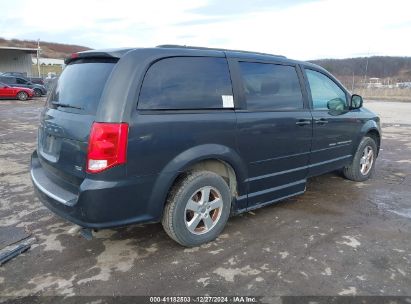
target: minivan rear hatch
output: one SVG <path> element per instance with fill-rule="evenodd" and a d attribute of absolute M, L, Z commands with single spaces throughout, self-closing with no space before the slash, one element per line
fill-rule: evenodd
<path fill-rule="evenodd" d="M 40 162 L 47 173 L 54 175 L 65 181 L 78 186 L 85 177 L 85 171 L 88 142 L 91 127 L 94 121 L 101 97 L 107 81 L 118 59 L 111 57 L 76 57 L 70 60 L 59 78 L 54 85 L 41 116 L 40 126 L 38 132 L 38 153 Z"/>

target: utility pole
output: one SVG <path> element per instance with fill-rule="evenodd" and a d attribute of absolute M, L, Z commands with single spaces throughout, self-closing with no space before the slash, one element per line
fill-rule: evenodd
<path fill-rule="evenodd" d="M 366 59 L 365 73 L 364 76 L 364 86 L 365 88 L 365 83 L 367 78 L 368 68 L 369 61 L 370 51 L 368 51 Z"/>
<path fill-rule="evenodd" d="M 39 43 L 40 39 L 38 39 L 37 42 L 37 63 L 38 77 L 41 77 L 40 70 L 39 56 L 40 50 L 40 45 Z"/>
<path fill-rule="evenodd" d="M 352 81 L 352 87 L 351 92 L 353 93 L 354 92 L 355 82 L 355 75 L 353 70 Z"/>

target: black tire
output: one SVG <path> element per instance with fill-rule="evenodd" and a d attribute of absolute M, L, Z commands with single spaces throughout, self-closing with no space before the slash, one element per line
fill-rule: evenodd
<path fill-rule="evenodd" d="M 377 155 L 377 145 L 374 139 L 370 137 L 366 136 L 361 141 L 358 147 L 351 164 L 343 168 L 343 173 L 346 178 L 353 181 L 365 181 L 371 177 L 375 169 L 375 163 Z M 369 168 L 364 168 L 367 170 L 362 170 L 362 162 L 365 162 L 364 155 L 369 153 L 366 153 L 366 149 L 370 149 L 368 148 L 372 149 L 372 153 L 373 157 L 372 162 Z"/>
<path fill-rule="evenodd" d="M 35 97 L 41 97 L 42 95 L 42 93 L 40 89 L 34 89 L 34 93 Z"/>
<path fill-rule="evenodd" d="M 28 99 L 28 94 L 26 92 L 22 91 L 18 92 L 17 96 L 16 96 L 19 100 L 24 101 Z"/>
<path fill-rule="evenodd" d="M 225 226 L 230 214 L 232 196 L 229 187 L 223 178 L 213 172 L 205 171 L 195 171 L 189 173 L 175 183 L 170 192 L 166 203 L 162 220 L 162 224 L 167 234 L 174 240 L 183 246 L 190 247 L 197 246 L 215 239 L 221 232 Z M 207 201 L 211 200 L 209 204 L 215 203 L 219 196 L 223 203 L 221 208 L 208 211 L 206 206 L 203 211 L 194 212 L 187 210 L 190 200 L 195 202 L 194 197 L 201 195 L 210 188 L 209 194 Z M 190 231 L 188 227 L 190 216 L 192 212 L 192 222 L 195 222 L 194 217 L 208 216 L 210 219 L 206 218 L 208 224 L 211 219 L 214 226 L 207 227 L 206 222 L 201 219 L 195 231 Z M 215 213 L 218 209 L 218 215 L 215 217 Z"/>

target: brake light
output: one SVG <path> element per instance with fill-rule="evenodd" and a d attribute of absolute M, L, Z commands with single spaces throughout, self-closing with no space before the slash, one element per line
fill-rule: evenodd
<path fill-rule="evenodd" d="M 102 123 L 94 122 L 92 126 L 89 141 L 87 159 L 87 173 L 98 173 L 114 166 L 126 163 L 126 153 L 128 137 L 128 123 Z"/>

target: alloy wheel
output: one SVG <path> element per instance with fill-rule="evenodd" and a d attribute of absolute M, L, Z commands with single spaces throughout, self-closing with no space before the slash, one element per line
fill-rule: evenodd
<path fill-rule="evenodd" d="M 360 160 L 360 171 L 362 175 L 367 175 L 370 171 L 373 165 L 374 161 L 374 152 L 371 146 L 366 146 L 363 151 L 362 156 Z"/>
<path fill-rule="evenodd" d="M 191 233 L 198 235 L 206 233 L 215 227 L 221 217 L 223 205 L 222 197 L 219 191 L 215 187 L 207 186 L 197 190 L 192 194 L 185 207 L 185 222 L 186 226 Z"/>

